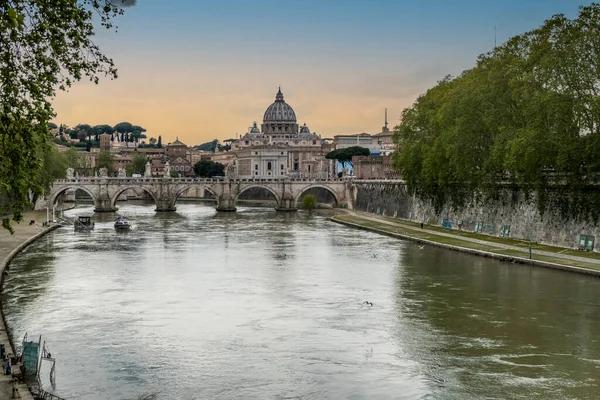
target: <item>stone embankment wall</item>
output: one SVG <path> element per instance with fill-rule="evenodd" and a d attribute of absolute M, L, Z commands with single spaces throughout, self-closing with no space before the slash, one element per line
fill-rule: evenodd
<path fill-rule="evenodd" d="M 458 230 L 458 224 L 461 223 L 461 230 L 476 231 L 496 236 L 506 233 L 508 237 L 529 240 L 541 243 L 573 248 L 578 248 L 580 235 L 594 236 L 594 251 L 600 251 L 600 224 L 577 220 L 562 218 L 558 210 L 548 209 L 543 216 L 539 213 L 535 198 L 526 199 L 522 192 L 513 193 L 507 190 L 498 200 L 483 202 L 472 202 L 462 209 L 453 210 L 451 206 L 445 206 L 441 213 L 436 213 L 433 206 L 408 194 L 406 186 L 400 183 L 384 182 L 355 182 L 353 186 L 354 210 L 363 211 L 437 225 L 444 225 Z"/>

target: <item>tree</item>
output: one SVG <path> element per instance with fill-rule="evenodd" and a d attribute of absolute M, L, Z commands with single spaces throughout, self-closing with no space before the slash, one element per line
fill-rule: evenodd
<path fill-rule="evenodd" d="M 64 155 L 67 168 L 72 168 L 76 173 L 81 173 L 84 167 L 82 160 L 82 158 L 78 152 L 75 147 L 70 147 L 65 151 Z"/>
<path fill-rule="evenodd" d="M 447 203 L 457 207 L 464 205 L 476 195 L 493 198 L 506 183 L 520 188 L 527 194 L 536 191 L 540 213 L 547 207 L 545 194 L 551 187 L 557 194 L 554 207 L 566 216 L 597 220 L 600 216 L 600 196 L 594 196 L 592 188 L 600 181 L 600 52 L 600 29 L 590 28 L 600 26 L 600 4 L 593 3 L 580 9 L 578 17 L 571 21 L 563 15 L 553 16 L 540 27 L 512 38 L 489 53 L 479 57 L 476 66 L 454 78 L 447 77 L 418 98 L 413 106 L 403 111 L 401 123 L 395 129 L 394 140 L 402 145 L 402 151 L 393 157 L 412 193 L 433 203 L 438 211 Z"/>
<path fill-rule="evenodd" d="M 47 123 L 55 116 L 49 99 L 55 98 L 56 90 L 64 90 L 84 77 L 96 83 L 102 74 L 115 79 L 117 74 L 112 60 L 104 55 L 91 39 L 94 34 L 93 18 L 95 13 L 102 27 L 112 28 L 112 18 L 124 11 L 116 2 L 89 0 L 56 0 L 52 4 L 30 0 L 12 0 L 0 6 L 0 135 L 0 195 L 10 200 L 7 205 L 1 206 L 0 210 L 3 214 L 11 212 L 13 221 L 21 221 L 23 211 L 31 205 L 29 194 L 43 195 L 43 189 L 38 178 L 43 168 L 43 156 L 50 146 Z M 9 218 L 3 220 L 3 227 L 11 230 Z"/>
<path fill-rule="evenodd" d="M 170 177 L 175 178 L 176 178 L 180 177 L 180 173 L 177 171 L 174 170 L 170 171 Z"/>
<path fill-rule="evenodd" d="M 132 136 L 133 140 L 137 143 L 139 142 L 139 139 L 143 139 L 147 137 L 143 132 L 146 132 L 146 129 L 145 129 L 140 126 L 134 125 L 132 128 Z"/>
<path fill-rule="evenodd" d="M 95 136 L 95 140 L 99 142 L 99 136 L 104 133 L 108 134 L 112 134 L 113 133 L 113 129 L 110 125 L 104 124 L 100 124 L 102 125 L 97 125 L 92 128 L 92 131 Z"/>
<path fill-rule="evenodd" d="M 158 140 L 157 146 L 158 148 L 162 148 L 162 139 L 161 135 L 159 135 Z"/>
<path fill-rule="evenodd" d="M 207 142 L 197 146 L 194 146 L 195 149 L 210 152 L 215 152 L 218 148 L 220 151 L 221 147 L 218 139 L 215 139 L 210 142 Z"/>
<path fill-rule="evenodd" d="M 223 176 L 225 168 L 223 164 L 212 161 L 206 160 L 201 160 L 196 163 L 193 168 L 196 175 L 200 177 L 208 178 L 216 176 Z"/>
<path fill-rule="evenodd" d="M 51 122 L 48 123 L 48 128 L 52 130 L 53 129 L 57 129 L 58 127 L 55 123 Z"/>
<path fill-rule="evenodd" d="M 109 176 L 112 176 L 114 172 L 114 155 L 108 151 L 103 151 L 99 153 L 97 160 L 97 170 L 100 170 L 102 168 L 106 168 L 107 171 Z"/>
<path fill-rule="evenodd" d="M 145 169 L 147 161 L 147 158 L 145 154 L 137 152 L 135 152 L 132 158 L 132 163 L 131 161 L 132 169 L 132 174 L 138 174 L 142 175 L 145 173 Z"/>
<path fill-rule="evenodd" d="M 157 139 L 153 137 L 152 136 L 149 140 L 149 143 L 152 145 L 156 145 L 157 141 Z"/>
<path fill-rule="evenodd" d="M 62 179 L 66 178 L 67 162 L 66 158 L 63 154 L 59 152 L 55 145 L 51 145 L 48 150 L 44 152 L 42 160 L 43 160 L 43 167 L 37 177 L 37 184 L 41 186 L 46 193 L 52 187 L 52 183 L 57 179 Z M 32 203 L 36 202 L 39 195 L 35 193 L 33 193 Z"/>
<path fill-rule="evenodd" d="M 346 162 L 352 166 L 352 156 L 368 156 L 370 153 L 369 149 L 358 146 L 350 146 L 352 147 L 343 148 L 332 151 L 324 156 L 328 159 L 332 159 L 337 160 L 343 164 L 341 165 L 345 168 Z"/>
<path fill-rule="evenodd" d="M 311 210 L 315 208 L 316 208 L 316 197 L 313 195 L 308 194 L 303 197 L 302 202 L 302 208 L 306 210 Z"/>
<path fill-rule="evenodd" d="M 134 130 L 134 126 L 129 122 L 120 122 L 113 127 L 114 131 L 119 133 L 122 134 L 120 138 L 122 142 L 127 142 L 125 143 L 132 141 L 130 137 Z"/>

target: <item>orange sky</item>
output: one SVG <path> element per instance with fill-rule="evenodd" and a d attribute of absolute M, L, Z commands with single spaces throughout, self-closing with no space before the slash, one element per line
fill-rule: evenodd
<path fill-rule="evenodd" d="M 301 76 L 280 76 L 278 80 L 268 76 L 256 77 L 241 76 L 225 78 L 226 73 L 206 70 L 200 75 L 178 68 L 170 72 L 148 70 L 139 72 L 135 67 L 126 65 L 120 68 L 119 78 L 114 81 L 104 80 L 98 85 L 79 83 L 66 93 L 59 93 L 53 104 L 58 115 L 55 122 L 74 126 L 80 123 L 114 125 L 122 120 L 146 127 L 148 137 L 162 136 L 164 144 L 177 138 L 189 145 L 199 144 L 217 138 L 223 140 L 245 132 L 254 120 L 261 124 L 265 109 L 273 102 L 280 82 L 286 100 L 294 109 L 300 124 L 307 123 L 310 129 L 325 137 L 341 134 L 366 132 L 379 133 L 384 122 L 384 108 L 388 108 L 389 127 L 393 127 L 399 120 L 402 109 L 413 103 L 418 91 L 406 93 L 400 97 L 393 97 L 388 94 L 358 90 L 352 92 L 351 83 L 352 77 L 338 77 L 338 82 L 349 81 L 348 86 L 341 84 L 343 91 L 322 83 L 317 74 L 304 72 Z"/>
<path fill-rule="evenodd" d="M 323 137 L 364 132 L 377 133 L 382 129 L 384 111 L 387 107 L 390 128 L 398 123 L 402 110 L 413 103 L 418 96 L 448 74 L 457 75 L 474 65 L 478 56 L 492 49 L 495 37 L 500 44 L 513 35 L 535 28 L 554 13 L 575 14 L 579 5 L 589 0 L 537 0 L 512 0 L 510 7 L 501 2 L 431 0 L 425 3 L 399 0 L 325 1 L 228 0 L 213 2 L 179 0 L 175 2 L 140 1 L 117 19 L 118 32 L 99 30 L 94 40 L 105 54 L 114 59 L 120 75 L 116 81 L 101 80 L 100 84 L 78 83 L 67 93 L 59 93 L 54 101 L 56 122 L 74 126 L 80 123 L 114 125 L 124 120 L 145 127 L 150 138 L 161 135 L 165 144 L 177 137 L 190 146 L 217 138 L 223 140 L 245 132 L 254 120 L 261 124 L 264 111 L 273 102 L 279 84 L 288 103 L 294 108 L 300 124 L 304 123 Z"/>

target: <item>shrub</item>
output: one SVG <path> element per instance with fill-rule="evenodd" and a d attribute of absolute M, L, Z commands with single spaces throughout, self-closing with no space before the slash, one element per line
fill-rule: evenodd
<path fill-rule="evenodd" d="M 307 195 L 303 197 L 302 202 L 302 208 L 306 210 L 311 210 L 315 208 L 316 208 L 316 197 L 312 195 Z"/>

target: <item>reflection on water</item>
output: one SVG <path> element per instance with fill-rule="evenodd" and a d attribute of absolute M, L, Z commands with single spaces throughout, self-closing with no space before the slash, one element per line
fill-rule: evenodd
<path fill-rule="evenodd" d="M 242 207 L 235 213 L 216 213 L 212 207 L 195 204 L 179 204 L 177 213 L 155 213 L 152 205 L 123 203 L 119 212 L 129 217 L 135 227 L 129 232 L 114 232 L 115 214 L 95 214 L 96 229 L 88 234 L 60 228 L 28 248 L 12 264 L 3 297 L 6 317 L 16 336 L 42 334 L 59 362 L 57 369 L 57 394 L 77 399 L 133 399 L 142 392 L 160 391 L 160 399 L 250 398 L 354 399 L 441 398 L 445 399 L 516 398 L 595 398 L 600 380 L 600 345 L 594 334 L 600 327 L 599 281 L 584 276 L 512 265 L 433 248 L 420 249 L 416 245 L 334 224 L 322 217 Z M 373 308 L 362 304 L 365 300 L 373 301 Z"/>

